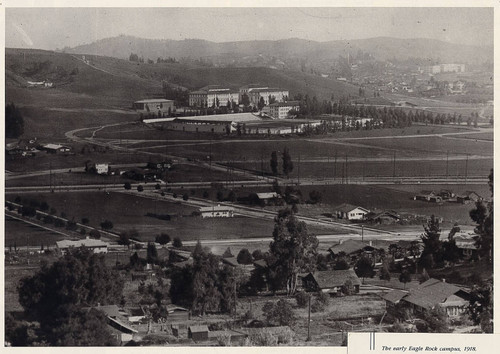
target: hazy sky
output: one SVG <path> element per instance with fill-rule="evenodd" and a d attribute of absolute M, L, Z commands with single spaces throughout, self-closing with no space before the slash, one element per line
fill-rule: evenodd
<path fill-rule="evenodd" d="M 89 43 L 99 39 L 125 34 L 145 38 L 182 40 L 188 38 L 196 38 L 219 42 L 262 39 L 269 40 L 292 38 L 299 38 L 320 41 L 369 38 L 383 36 L 403 38 L 432 38 L 462 44 L 493 45 L 493 9 L 489 8 L 6 8 L 6 47 L 53 49 Z"/>

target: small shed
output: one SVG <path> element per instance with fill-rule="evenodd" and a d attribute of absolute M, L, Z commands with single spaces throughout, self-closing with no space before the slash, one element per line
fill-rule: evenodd
<path fill-rule="evenodd" d="M 209 330 L 207 326 L 208 325 L 199 325 L 195 326 L 189 326 L 188 331 L 188 337 L 192 339 L 194 341 L 205 341 L 209 339 L 209 334 L 208 336 Z"/>

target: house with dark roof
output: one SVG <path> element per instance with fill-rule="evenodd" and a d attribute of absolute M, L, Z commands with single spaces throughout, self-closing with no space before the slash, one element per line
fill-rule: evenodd
<path fill-rule="evenodd" d="M 483 198 L 475 192 L 473 191 L 466 191 L 464 194 L 456 196 L 457 203 L 464 204 L 475 203 L 478 201 L 482 200 Z"/>
<path fill-rule="evenodd" d="M 328 249 L 328 253 L 329 251 L 333 257 L 337 256 L 342 253 L 349 256 L 364 252 L 372 252 L 375 248 L 368 244 L 358 240 L 349 239 L 344 241 L 342 239 L 339 244 L 334 245 Z"/>
<path fill-rule="evenodd" d="M 449 317 L 455 317 L 460 315 L 465 312 L 469 304 L 469 292 L 463 288 L 432 278 L 407 292 L 399 290 L 394 290 L 382 296 L 386 303 L 388 312 L 395 307 L 395 305 L 400 304 L 416 312 L 420 312 L 429 311 L 436 308 L 440 308 L 444 310 Z"/>
<path fill-rule="evenodd" d="M 121 313 L 117 305 L 99 305 L 91 308 L 86 308 L 90 311 L 98 311 L 102 313 L 106 316 L 108 326 L 114 330 L 110 331 L 115 335 L 119 342 L 123 343 L 132 340 L 134 335 L 138 333 L 138 331 L 132 327 L 128 320 L 125 312 Z"/>
<path fill-rule="evenodd" d="M 239 264 L 236 257 L 232 256 L 234 257 L 229 257 L 221 258 L 222 263 L 230 266 L 235 268 L 239 266 Z"/>
<path fill-rule="evenodd" d="M 305 290 L 313 292 L 320 291 L 327 293 L 331 295 L 336 295 L 350 293 L 359 293 L 359 289 L 361 282 L 353 269 L 349 269 L 345 270 L 332 270 L 311 272 L 302 277 L 302 284 Z"/>
<path fill-rule="evenodd" d="M 443 201 L 443 198 L 436 193 L 436 192 L 428 190 L 424 190 L 420 192 L 420 194 L 414 196 L 412 200 L 417 200 L 429 202 L 440 203 Z"/>
<path fill-rule="evenodd" d="M 281 197 L 278 193 L 274 192 L 268 192 L 264 193 L 255 193 L 256 196 L 259 202 L 264 205 L 268 205 L 269 203 L 278 201 L 282 198 Z"/>
<path fill-rule="evenodd" d="M 338 219 L 355 220 L 362 220 L 366 217 L 365 216 L 371 211 L 365 208 L 345 203 L 338 206 L 335 211 L 336 214 Z"/>
<path fill-rule="evenodd" d="M 397 212 L 389 210 L 385 210 L 387 211 L 375 212 L 371 212 L 366 215 L 366 220 L 373 223 L 386 225 L 387 224 L 392 224 L 396 223 L 400 221 L 400 216 Z"/>

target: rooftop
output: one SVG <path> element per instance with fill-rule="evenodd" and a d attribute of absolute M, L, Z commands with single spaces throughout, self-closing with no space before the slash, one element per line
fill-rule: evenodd
<path fill-rule="evenodd" d="M 234 208 L 230 206 L 218 205 L 216 206 L 204 207 L 200 207 L 199 211 L 202 212 L 222 211 L 234 211 Z"/>
<path fill-rule="evenodd" d="M 65 146 L 58 144 L 54 144 L 51 143 L 43 145 L 44 148 L 49 149 L 59 149 L 64 147 Z"/>
<path fill-rule="evenodd" d="M 65 240 L 57 241 L 56 244 L 59 249 L 64 249 L 72 247 L 107 247 L 108 243 L 96 239 L 86 238 L 86 239 L 74 241 L 70 240 Z"/>
<path fill-rule="evenodd" d="M 208 332 L 209 330 L 207 325 L 199 325 L 197 326 L 189 326 L 189 331 L 190 329 L 191 333 L 204 332 Z"/>
<path fill-rule="evenodd" d="M 453 297 L 454 300 L 459 299 L 464 299 L 468 293 L 465 289 L 459 287 L 436 279 L 431 278 L 405 294 L 400 290 L 395 290 L 384 295 L 384 299 L 394 302 L 398 301 L 402 299 L 407 302 L 430 310 L 440 303 L 442 303 Z"/>
<path fill-rule="evenodd" d="M 145 99 L 134 102 L 135 103 L 165 103 L 174 102 L 173 100 L 161 99 Z"/>
<path fill-rule="evenodd" d="M 266 199 L 279 198 L 279 194 L 275 192 L 269 192 L 265 193 L 256 193 L 256 194 L 259 199 Z"/>
<path fill-rule="evenodd" d="M 345 254 L 349 254 L 360 251 L 366 248 L 367 247 L 372 247 L 367 244 L 363 242 L 356 240 L 349 239 L 339 244 L 333 246 L 329 249 L 332 253 L 337 254 L 341 252 L 344 252 Z"/>
<path fill-rule="evenodd" d="M 269 106 L 274 107 L 288 107 L 299 106 L 299 101 L 289 101 L 285 102 L 276 102 L 269 105 Z"/>
<path fill-rule="evenodd" d="M 348 280 L 351 281 L 353 286 L 357 285 L 361 285 L 361 282 L 353 269 L 346 270 L 337 270 L 317 271 L 313 273 L 309 273 L 315 280 L 318 285 L 321 289 L 343 286 Z"/>
<path fill-rule="evenodd" d="M 349 204 L 345 203 L 343 203 L 336 208 L 336 211 L 345 212 L 343 213 L 348 213 L 353 210 L 358 208 L 363 210 L 367 212 L 369 212 L 369 210 L 365 209 L 365 208 Z"/>

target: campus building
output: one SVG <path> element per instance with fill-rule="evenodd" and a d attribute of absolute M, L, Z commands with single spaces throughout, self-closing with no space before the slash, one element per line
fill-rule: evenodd
<path fill-rule="evenodd" d="M 276 119 L 284 119 L 288 117 L 289 117 L 289 111 L 294 110 L 298 111 L 299 109 L 299 102 L 297 101 L 289 101 L 287 102 L 276 102 L 269 105 L 270 110 L 269 113 L 270 116 Z"/>
<path fill-rule="evenodd" d="M 215 85 L 209 85 L 200 89 L 189 94 L 189 105 L 192 107 L 218 107 L 227 106 L 229 101 L 233 105 L 239 105 L 239 93 L 229 88 Z"/>
<path fill-rule="evenodd" d="M 279 88 L 261 87 L 252 87 L 252 85 L 248 85 L 240 88 L 240 97 L 242 97 L 244 93 L 248 96 L 250 104 L 256 107 L 262 98 L 266 106 L 273 102 L 283 102 L 288 100 L 289 95 L 289 91 L 284 89 Z"/>

